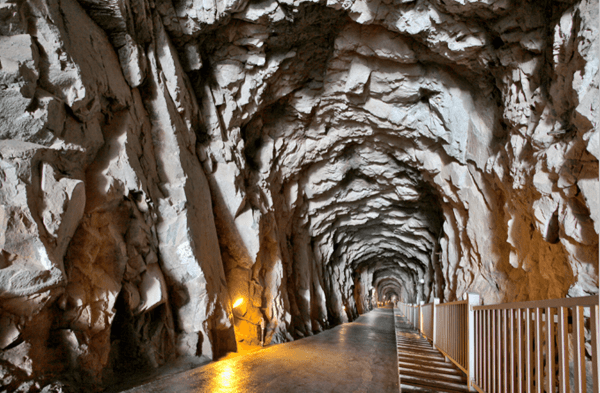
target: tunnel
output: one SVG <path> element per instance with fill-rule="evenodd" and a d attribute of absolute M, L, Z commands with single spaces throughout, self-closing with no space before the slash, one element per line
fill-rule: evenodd
<path fill-rule="evenodd" d="M 10 0 L 0 3 L 0 387 L 34 392 L 62 378 L 73 386 L 104 387 L 118 378 L 178 361 L 215 360 L 250 347 L 296 341 L 356 320 L 383 303 L 453 302 L 475 292 L 485 304 L 597 295 L 600 219 L 598 106 L 598 5 L 591 1 L 435 0 L 78 0 Z"/>

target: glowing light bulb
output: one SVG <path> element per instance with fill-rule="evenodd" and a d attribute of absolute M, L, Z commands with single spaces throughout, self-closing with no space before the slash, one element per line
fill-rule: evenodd
<path fill-rule="evenodd" d="M 239 298 L 234 302 L 233 307 L 234 308 L 235 308 L 239 306 L 243 303 L 243 298 Z"/>

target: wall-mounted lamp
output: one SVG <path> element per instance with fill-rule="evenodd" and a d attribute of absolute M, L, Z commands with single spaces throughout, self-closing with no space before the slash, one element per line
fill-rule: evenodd
<path fill-rule="evenodd" d="M 238 298 L 234 303 L 232 307 L 234 309 L 238 307 L 243 304 L 244 300 L 243 298 Z"/>

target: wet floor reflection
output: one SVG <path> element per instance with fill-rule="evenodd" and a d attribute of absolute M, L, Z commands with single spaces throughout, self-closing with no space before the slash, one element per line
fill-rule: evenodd
<path fill-rule="evenodd" d="M 218 393 L 231 393 L 244 392 L 249 391 L 243 386 L 244 380 L 248 378 L 244 374 L 249 372 L 243 368 L 237 367 L 233 360 L 226 360 L 224 361 L 219 361 L 212 364 L 211 377 L 207 378 L 201 389 L 188 390 L 190 391 L 199 392 L 208 391 Z"/>
<path fill-rule="evenodd" d="M 251 353 L 215 362 L 200 368 L 162 379 L 129 391 L 130 393 L 205 392 L 238 393 L 265 392 L 377 392 L 382 393 L 399 391 L 396 363 L 395 335 L 392 309 L 377 309 L 358 318 L 356 322 L 344 324 L 310 337 L 285 344 L 274 345 Z"/>
<path fill-rule="evenodd" d="M 228 363 L 224 363 L 221 371 L 217 379 L 217 385 L 215 391 L 223 393 L 227 393 L 236 391 L 236 378 L 231 367 Z"/>

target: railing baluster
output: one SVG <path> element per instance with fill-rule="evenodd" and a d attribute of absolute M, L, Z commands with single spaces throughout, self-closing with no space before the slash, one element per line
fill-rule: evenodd
<path fill-rule="evenodd" d="M 481 386 L 481 367 L 480 363 L 481 355 L 481 344 L 480 339 L 481 341 L 480 326 L 480 315 L 481 311 L 477 310 L 474 310 L 474 319 L 475 327 L 474 325 L 475 335 L 475 349 L 474 356 L 475 366 L 474 377 L 473 379 L 478 386 Z"/>
<path fill-rule="evenodd" d="M 458 309 L 460 325 L 459 333 L 460 337 L 460 360 L 461 364 L 466 365 L 465 358 L 466 347 L 465 344 L 466 344 L 465 335 L 463 332 L 467 332 L 467 328 L 466 330 L 465 326 L 464 317 L 465 319 L 464 309 L 464 305 L 461 305 Z"/>
<path fill-rule="evenodd" d="M 452 340 L 449 338 L 454 336 L 454 330 L 452 324 L 452 309 L 450 306 L 447 311 L 448 311 L 448 315 L 447 316 L 449 325 L 450 325 L 448 337 L 448 343 L 447 341 L 448 349 L 447 353 L 451 353 L 452 351 Z"/>
<path fill-rule="evenodd" d="M 495 392 L 495 387 L 496 389 L 495 382 L 496 378 L 495 377 L 495 317 L 495 311 L 490 309 L 489 321 L 490 319 L 490 333 L 489 337 L 490 353 L 490 392 Z"/>
<path fill-rule="evenodd" d="M 444 315 L 443 317 L 445 329 L 444 330 L 444 336 L 443 334 L 444 340 L 444 348 L 446 352 L 449 350 L 448 338 L 450 334 L 450 329 L 449 324 L 450 324 L 448 316 L 449 311 L 449 307 L 444 307 Z"/>
<path fill-rule="evenodd" d="M 453 327 L 453 336 L 455 339 L 451 341 L 452 343 L 452 349 L 451 353 L 453 358 L 457 360 L 457 342 L 456 338 L 458 337 L 457 331 L 457 327 L 456 323 L 457 321 L 456 314 L 456 309 L 455 307 L 451 307 L 451 323 Z"/>
<path fill-rule="evenodd" d="M 460 364 L 464 364 L 463 359 L 463 355 L 464 335 L 460 332 L 463 332 L 462 313 L 462 305 L 457 307 L 456 308 L 456 316 L 458 328 L 458 333 L 456 337 L 458 338 L 457 349 L 456 353 L 457 357 L 456 358 Z"/>
<path fill-rule="evenodd" d="M 458 306 L 456 309 L 456 318 L 457 334 L 455 337 L 457 338 L 456 349 L 456 360 L 461 364 L 463 364 L 462 353 L 463 339 L 464 337 L 462 333 L 460 333 L 462 328 L 462 306 Z"/>
<path fill-rule="evenodd" d="M 521 309 L 517 309 L 517 343 L 516 347 L 518 348 L 517 353 L 517 393 L 523 393 L 523 318 Z"/>
<path fill-rule="evenodd" d="M 480 365 L 479 378 L 479 387 L 485 390 L 486 363 L 485 362 L 486 351 L 485 334 L 486 319 L 485 318 L 486 310 L 479 310 L 479 333 L 480 351 L 478 355 Z"/>
<path fill-rule="evenodd" d="M 527 352 L 526 343 L 526 331 L 525 327 L 526 323 L 526 312 L 525 308 L 518 311 L 520 316 L 519 331 L 519 350 L 520 368 L 521 366 L 520 375 L 520 391 L 524 393 L 528 393 L 526 383 L 526 372 L 527 366 L 526 356 Z"/>
<path fill-rule="evenodd" d="M 583 307 L 579 306 L 576 306 L 572 308 L 573 314 L 573 324 L 574 354 L 575 390 L 576 393 L 586 393 L 586 381 L 585 358 L 584 335 L 584 324 Z"/>
<path fill-rule="evenodd" d="M 557 332 L 558 336 L 559 376 L 559 393 L 569 393 L 570 388 L 569 383 L 568 356 L 568 336 L 567 338 L 568 330 L 568 317 L 567 313 L 568 309 L 565 307 L 558 307 L 558 323 Z"/>
<path fill-rule="evenodd" d="M 515 310 L 509 310 L 510 318 L 509 322 L 510 326 L 509 332 L 510 338 L 510 393 L 516 393 L 515 382 L 516 375 L 515 370 L 515 342 L 514 338 L 515 334 L 515 326 L 514 322 L 515 318 Z"/>
<path fill-rule="evenodd" d="M 439 342 L 438 346 L 439 345 L 443 347 L 445 344 L 443 336 L 444 332 L 447 328 L 447 326 L 444 319 L 444 315 L 445 307 L 441 307 L 438 311 L 438 326 L 439 328 L 437 332 L 438 336 L 435 340 Z"/>
<path fill-rule="evenodd" d="M 479 336 L 478 325 L 479 327 L 478 318 L 478 311 L 473 310 L 472 314 L 473 316 L 473 335 L 474 339 L 473 346 L 474 344 L 473 351 L 473 367 L 471 377 L 474 382 L 479 386 L 479 353 L 480 349 L 479 344 Z"/>
<path fill-rule="evenodd" d="M 469 353 L 468 355 L 469 347 L 469 329 L 468 312 L 469 306 L 467 304 L 462 306 L 462 318 L 464 330 L 467 334 L 463 334 L 463 361 L 467 369 L 469 365 Z"/>
<path fill-rule="evenodd" d="M 460 307 L 461 311 L 461 317 L 460 315 L 461 323 L 461 333 L 460 335 L 462 339 L 462 350 L 461 359 L 463 366 L 464 364 L 468 370 L 468 362 L 466 361 L 467 357 L 467 342 L 468 334 L 468 329 L 466 321 L 466 307 L 467 306 L 463 305 Z"/>
<path fill-rule="evenodd" d="M 502 333 L 501 329 L 502 323 L 501 310 L 496 310 L 497 318 L 497 345 L 496 349 L 497 353 L 497 378 L 498 392 L 504 392 L 503 387 L 504 386 L 502 382 L 503 376 L 502 372 L 503 368 L 502 357 Z"/>
<path fill-rule="evenodd" d="M 467 367 L 465 368 L 469 368 L 469 331 L 470 333 L 469 326 L 469 305 L 467 304 L 463 306 L 463 325 L 466 333 L 468 334 L 464 335 L 463 334 L 464 346 L 463 359 L 464 363 Z"/>
<path fill-rule="evenodd" d="M 468 332 L 465 336 L 465 355 L 464 353 L 465 363 L 469 371 L 470 378 L 472 378 L 474 370 L 474 359 L 472 359 L 471 354 L 474 350 L 474 314 L 470 310 L 470 304 L 471 300 L 472 299 L 468 298 L 468 302 L 464 308 L 464 318 L 465 330 Z"/>
<path fill-rule="evenodd" d="M 491 387 L 490 391 L 494 393 L 497 391 L 496 378 L 497 367 L 496 360 L 496 310 L 491 310 L 491 341 L 490 339 L 491 347 L 491 368 L 492 372 L 491 377 Z"/>
<path fill-rule="evenodd" d="M 548 307 L 546 309 L 546 353 L 547 379 L 548 392 L 554 392 L 554 374 L 555 370 L 554 363 L 555 365 L 554 346 L 554 308 Z"/>
<path fill-rule="evenodd" d="M 515 360 L 515 356 L 519 351 L 515 350 L 515 336 L 516 332 L 515 321 L 515 314 L 520 310 L 510 310 L 510 383 L 511 389 L 509 390 L 513 393 L 517 393 L 517 383 L 516 385 L 517 372 L 516 368 L 518 363 L 517 364 Z"/>
<path fill-rule="evenodd" d="M 543 389 L 543 374 L 542 351 L 542 327 L 541 320 L 542 314 L 540 308 L 535 308 L 535 369 L 535 376 L 536 390 L 538 393 L 542 393 Z"/>
<path fill-rule="evenodd" d="M 437 330 L 439 326 L 437 323 L 437 319 L 438 307 L 440 300 L 439 298 L 434 298 L 434 303 L 432 306 L 432 338 L 434 346 L 436 344 L 437 336 Z"/>
<path fill-rule="evenodd" d="M 485 315 L 485 310 L 477 310 L 477 321 L 478 325 L 477 329 L 478 335 L 478 351 L 476 355 L 478 364 L 478 386 L 482 388 L 484 387 L 485 373 L 485 344 L 484 337 Z"/>
<path fill-rule="evenodd" d="M 534 354 L 532 350 L 533 344 L 533 339 L 532 334 L 533 328 L 532 323 L 532 310 L 527 307 L 526 312 L 527 319 L 526 320 L 526 344 L 527 348 L 526 352 L 527 362 L 527 392 L 533 392 L 534 390 L 533 365 L 534 367 Z"/>
<path fill-rule="evenodd" d="M 455 333 L 454 338 L 455 336 L 455 340 L 453 340 L 454 344 L 454 351 L 453 358 L 460 362 L 460 342 L 459 325 L 460 321 L 459 314 L 459 307 L 452 307 L 454 316 L 453 321 L 454 329 Z"/>
<path fill-rule="evenodd" d="M 502 312 L 502 323 L 503 329 L 502 339 L 503 343 L 502 348 L 503 370 L 503 385 L 506 392 L 509 388 L 508 379 L 509 374 L 508 365 L 508 310 L 504 309 Z"/>
<path fill-rule="evenodd" d="M 487 348 L 485 340 L 485 330 L 487 325 L 486 322 L 486 310 L 481 310 L 480 318 L 481 324 L 480 328 L 481 340 L 480 338 L 481 344 L 481 351 L 479 355 L 481 362 L 481 377 L 480 381 L 481 381 L 480 387 L 485 390 L 486 388 L 486 360 Z"/>
<path fill-rule="evenodd" d="M 463 305 L 461 308 L 461 315 L 462 327 L 467 334 L 461 334 L 463 342 L 462 359 L 463 363 L 468 367 L 468 324 L 467 317 L 468 317 L 466 309 L 468 308 L 468 305 Z"/>
<path fill-rule="evenodd" d="M 452 339 L 449 340 L 450 345 L 449 352 L 448 352 L 451 356 L 452 358 L 456 359 L 455 347 L 456 343 L 456 327 L 455 320 L 456 322 L 455 315 L 455 308 L 450 306 L 449 311 L 449 319 L 451 326 L 452 326 L 450 330 Z"/>
<path fill-rule="evenodd" d="M 443 344 L 443 348 L 447 348 L 448 325 L 448 320 L 447 315 L 448 311 L 448 307 L 444 307 L 443 309 L 442 318 L 443 323 L 445 327 L 443 330 L 442 338 Z"/>
<path fill-rule="evenodd" d="M 452 317 L 451 318 L 453 329 L 453 334 L 454 340 L 452 340 L 452 351 L 451 353 L 453 358 L 458 360 L 458 341 L 456 338 L 458 338 L 457 325 L 457 312 L 456 307 L 451 307 L 451 313 Z"/>
<path fill-rule="evenodd" d="M 480 365 L 479 372 L 479 387 L 484 386 L 485 374 L 485 344 L 484 337 L 485 315 L 485 310 L 481 310 L 479 313 L 479 335 L 480 351 L 478 356 Z"/>
<path fill-rule="evenodd" d="M 460 332 L 462 332 L 462 306 L 458 306 L 456 309 L 456 316 L 457 334 L 455 337 L 458 339 L 456 345 L 456 358 L 460 364 L 464 364 L 462 356 L 463 348 L 463 341 L 464 335 Z"/>
<path fill-rule="evenodd" d="M 436 345 L 441 346 L 439 345 L 443 345 L 443 341 L 441 336 L 443 332 L 446 328 L 446 326 L 443 321 L 443 312 L 444 307 L 440 307 L 436 309 Z"/>
<path fill-rule="evenodd" d="M 479 295 L 471 293 L 472 294 L 468 294 L 466 308 L 466 326 L 468 330 L 467 341 L 467 353 L 466 358 L 468 367 L 467 380 L 467 386 L 471 391 L 473 388 L 473 380 L 475 379 L 476 371 L 476 358 L 475 360 L 476 352 L 476 313 L 471 307 L 479 304 Z"/>
<path fill-rule="evenodd" d="M 446 306 L 444 309 L 443 318 L 443 322 L 445 327 L 446 327 L 443 331 L 443 340 L 442 338 L 444 348 L 447 348 L 448 327 L 448 320 L 447 315 L 448 309 Z"/>
<path fill-rule="evenodd" d="M 491 356 L 490 358 L 491 352 L 490 334 L 491 324 L 491 319 L 490 315 L 492 310 L 486 310 L 486 349 L 487 347 L 486 356 L 486 390 L 491 390 Z"/>
<path fill-rule="evenodd" d="M 491 376 L 492 380 L 491 391 L 495 393 L 498 391 L 497 380 L 497 371 L 498 367 L 497 360 L 497 325 L 496 310 L 491 310 L 491 316 L 492 330 L 491 341 L 492 351 L 491 355 L 492 369 L 492 374 Z"/>
<path fill-rule="evenodd" d="M 595 305 L 591 307 L 590 313 L 591 331 L 592 337 L 591 341 L 592 347 L 592 371 L 594 387 L 594 393 L 600 393 L 600 362 L 598 358 L 600 354 L 600 327 L 598 322 L 599 314 L 599 305 Z"/>

